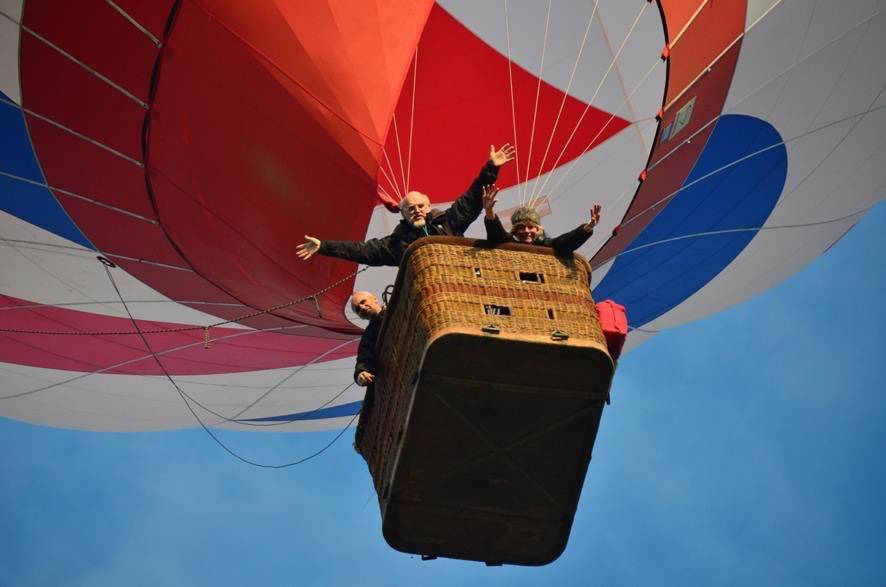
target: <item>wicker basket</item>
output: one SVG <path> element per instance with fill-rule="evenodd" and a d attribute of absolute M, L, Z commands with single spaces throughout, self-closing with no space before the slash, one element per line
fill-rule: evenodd
<path fill-rule="evenodd" d="M 361 452 L 368 463 L 379 498 L 386 540 L 397 549 L 418 554 L 521 564 L 544 564 L 556 558 L 565 547 L 613 370 L 589 290 L 590 268 L 582 257 L 559 258 L 551 249 L 513 244 L 490 248 L 482 241 L 450 237 L 430 237 L 414 242 L 404 257 L 379 339 L 381 357 L 372 411 L 360 419 Z"/>

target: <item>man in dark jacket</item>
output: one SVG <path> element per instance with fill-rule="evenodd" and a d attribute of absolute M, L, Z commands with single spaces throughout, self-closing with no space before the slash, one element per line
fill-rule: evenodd
<path fill-rule="evenodd" d="M 377 343 L 383 320 L 384 310 L 377 297 L 367 291 L 359 291 L 352 294 L 351 305 L 354 312 L 361 318 L 369 321 L 359 342 L 354 373 L 354 380 L 360 387 L 367 387 L 361 408 L 360 420 L 355 435 L 354 448 L 360 452 L 366 417 L 371 412 L 374 401 L 374 382 L 378 366 L 378 354 Z"/>
<path fill-rule="evenodd" d="M 467 228 L 480 214 L 483 209 L 482 195 L 484 187 L 494 184 L 500 167 L 515 157 L 515 149 L 506 143 L 499 151 L 490 145 L 490 158 L 470 187 L 445 211 L 431 209 L 429 197 L 419 192 L 410 192 L 400 201 L 400 211 L 403 218 L 391 235 L 383 238 L 371 239 L 365 242 L 320 240 L 306 235 L 306 242 L 297 247 L 297 256 L 305 261 L 316 253 L 327 256 L 345 259 L 372 266 L 398 266 L 407 247 L 416 240 L 424 236 L 437 235 L 462 236 Z"/>
<path fill-rule="evenodd" d="M 374 380 L 378 364 L 378 352 L 376 346 L 383 319 L 384 310 L 377 297 L 367 291 L 360 291 L 353 294 L 351 304 L 353 311 L 361 318 L 369 322 L 361 338 L 358 349 L 354 374 L 354 379 L 357 384 L 364 387 L 369 386 Z"/>
<path fill-rule="evenodd" d="M 493 211 L 498 190 L 494 188 L 484 189 L 483 200 L 483 206 L 485 211 L 484 222 L 487 233 L 487 240 L 494 244 L 513 242 L 553 248 L 557 255 L 570 255 L 588 240 L 593 233 L 594 228 L 600 219 L 602 208 L 601 204 L 595 204 L 590 211 L 591 216 L 589 221 L 572 230 L 554 238 L 548 238 L 540 221 L 540 214 L 533 207 L 523 206 L 516 209 L 511 216 L 511 232 L 506 231 L 497 215 Z"/>

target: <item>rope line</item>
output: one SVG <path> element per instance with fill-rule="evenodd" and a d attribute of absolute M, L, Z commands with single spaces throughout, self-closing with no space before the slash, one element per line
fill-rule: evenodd
<path fill-rule="evenodd" d="M 109 336 L 176 333 L 192 331 L 205 331 L 228 324 L 239 323 L 246 320 L 264 315 L 315 299 L 368 269 L 366 266 L 351 273 L 331 284 L 307 296 L 262 310 L 257 311 L 234 318 L 220 321 L 204 326 L 184 326 L 172 328 L 140 329 L 123 331 L 119 330 L 99 331 L 56 331 L 7 328 L 0 328 L 0 332 L 4 333 L 61 336 Z"/>
<path fill-rule="evenodd" d="M 868 207 L 861 210 L 839 217 L 826 220 L 801 223 L 752 227 L 746 227 L 704 231 L 671 237 L 648 243 L 631 248 L 606 258 L 593 266 L 592 269 L 597 269 L 611 261 L 625 255 L 649 248 L 678 241 L 709 236 L 716 236 L 739 233 L 812 227 L 826 225 L 844 221 L 863 215 L 872 208 Z"/>
<path fill-rule="evenodd" d="M 520 179 L 519 150 L 517 143 L 516 114 L 512 67 L 510 32 L 509 19 L 508 0 L 504 1 L 507 46 L 508 80 L 509 82 L 510 94 L 513 138 L 517 186 L 523 185 Z M 518 195 L 521 189 L 518 186 Z"/>
<path fill-rule="evenodd" d="M 575 126 L 566 141 L 551 170 L 556 169 L 583 121 L 586 115 L 615 65 L 622 51 L 630 38 L 636 29 L 636 27 L 649 4 L 644 0 L 642 6 L 617 51 L 610 62 L 608 67 L 582 112 Z M 542 191 L 550 176 L 550 174 L 542 186 Z"/>
<path fill-rule="evenodd" d="M 595 0 L 593 8 L 587 24 L 581 44 L 572 69 L 568 83 L 564 91 L 555 121 L 546 146 L 535 180 L 532 191 L 529 205 L 532 206 L 536 198 L 536 190 L 541 175 L 555 134 L 558 127 L 565 104 L 567 98 L 575 78 L 576 73 L 584 51 L 592 24 L 597 11 L 599 0 Z"/>
<path fill-rule="evenodd" d="M 262 468 L 277 469 L 293 466 L 304 462 L 321 454 L 339 439 L 360 414 L 356 414 L 331 442 L 313 454 L 295 461 L 279 464 L 272 464 L 260 463 L 242 456 L 225 444 L 205 423 L 193 408 L 188 397 L 168 372 L 159 357 L 153 350 L 148 340 L 141 332 L 137 322 L 131 313 L 109 269 L 104 267 L 109 279 L 141 339 L 146 348 L 151 355 L 166 378 L 175 389 L 190 412 L 200 426 L 222 449 L 235 458 L 246 464 Z"/>
<path fill-rule="evenodd" d="M 527 153 L 526 174 L 527 182 L 523 187 L 523 191 L 520 197 L 521 205 L 525 203 L 526 195 L 528 188 L 528 181 L 531 165 L 531 160 L 537 116 L 537 110 L 540 92 L 541 81 L 543 73 L 544 61 L 546 50 L 549 27 L 552 0 L 548 0 L 548 6 L 540 62 L 540 66 L 539 73 L 537 77 L 537 88 L 535 98 L 531 128 L 529 148 Z"/>
<path fill-rule="evenodd" d="M 411 183 L 411 167 L 413 147 L 413 135 L 414 123 L 415 103 L 419 47 L 417 45 L 414 53 L 413 76 L 412 95 L 411 99 L 410 122 L 407 165 L 406 182 L 405 186 L 407 194 Z"/>

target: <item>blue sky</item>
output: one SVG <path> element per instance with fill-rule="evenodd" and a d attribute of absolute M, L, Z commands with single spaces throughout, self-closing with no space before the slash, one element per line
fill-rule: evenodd
<path fill-rule="evenodd" d="M 91 433 L 57 430 L 0 419 L 0 585 L 346 585 L 453 585 L 718 584 L 871 585 L 886 584 L 886 508 L 882 497 L 886 479 L 886 392 L 883 294 L 886 290 L 886 206 L 880 204 L 828 253 L 785 283 L 751 301 L 707 319 L 663 333 L 623 359 L 614 384 L 612 405 L 606 410 L 567 551 L 556 562 L 543 568 L 499 567 L 449 560 L 424 561 L 389 549 L 381 538 L 379 513 L 364 462 L 351 450 L 351 431 L 322 456 L 292 469 L 272 471 L 245 466 L 222 451 L 200 430 L 158 433 Z M 265 462 L 292 461 L 325 445 L 335 431 L 302 435 L 226 433 L 222 437 L 240 453 Z"/>

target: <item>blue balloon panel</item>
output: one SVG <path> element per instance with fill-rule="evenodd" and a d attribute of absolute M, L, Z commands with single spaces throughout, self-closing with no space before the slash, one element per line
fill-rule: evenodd
<path fill-rule="evenodd" d="M 51 192 L 43 186 L 45 182 L 30 142 L 22 111 L 18 108 L 6 102 L 0 102 L 0 209 L 25 221 L 90 249 L 95 249 L 88 240 L 70 219 Z M 9 100 L 5 95 L 0 94 L 4 100 Z"/>
<path fill-rule="evenodd" d="M 705 286 L 736 258 L 752 239 L 771 213 L 784 188 L 787 172 L 787 153 L 781 137 L 772 125 L 760 119 L 743 115 L 725 115 L 719 120 L 704 149 L 680 191 L 660 214 L 625 248 L 594 292 L 596 300 L 610 298 L 626 306 L 631 328 L 642 326 L 677 306 Z M 752 229 L 722 234 L 716 232 L 736 229 Z"/>
<path fill-rule="evenodd" d="M 361 410 L 362 401 L 355 401 L 348 403 L 339 405 L 315 410 L 290 414 L 244 420 L 240 421 L 247 422 L 276 422 L 299 421 L 324 419 L 347 416 L 351 416 L 356 414 Z"/>

